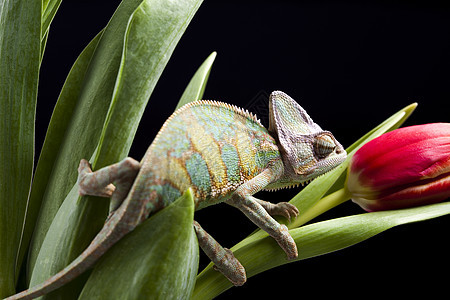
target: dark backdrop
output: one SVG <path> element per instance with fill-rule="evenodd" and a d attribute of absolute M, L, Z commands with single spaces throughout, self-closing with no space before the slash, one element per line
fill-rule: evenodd
<path fill-rule="evenodd" d="M 252 102 L 265 103 L 265 97 L 273 90 L 285 91 L 300 103 L 321 127 L 332 131 L 343 145 L 347 146 L 396 111 L 413 102 L 418 102 L 419 106 L 406 125 L 449 121 L 450 47 L 450 11 L 448 7 L 424 1 L 367 1 L 363 3 L 356 1 L 210 1 L 203 4 L 177 47 L 150 100 L 130 155 L 140 159 L 165 119 L 170 115 L 189 80 L 197 68 L 212 51 L 218 52 L 205 93 L 204 98 L 224 101 L 252 109 Z M 447 238 L 450 227 L 450 216 L 396 228 L 350 248 L 324 256 L 284 266 L 250 278 L 245 286 L 229 290 L 219 298 L 267 296 L 269 292 L 302 297 L 352 297 L 400 295 L 404 297 L 426 292 L 442 295 L 446 292 L 449 265 L 448 253 L 450 249 Z M 120 1 L 64 1 L 52 25 L 41 73 L 39 97 L 37 111 L 37 154 L 40 150 L 51 112 L 70 67 L 83 48 L 105 25 Z M 223 245 L 229 248 L 256 228 L 238 211 L 226 205 L 220 205 L 198 212 L 195 218 Z M 363 212 L 349 201 L 319 219 L 326 219 Z M 298 189 L 274 194 L 264 193 L 258 197 L 275 202 L 290 199 Z M 202 255 L 201 268 L 208 262 Z"/>

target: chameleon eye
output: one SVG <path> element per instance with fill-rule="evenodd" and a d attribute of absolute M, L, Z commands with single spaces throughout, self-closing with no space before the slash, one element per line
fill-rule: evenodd
<path fill-rule="evenodd" d="M 333 153 L 336 148 L 336 144 L 335 144 L 333 139 L 327 134 L 322 134 L 317 136 L 316 136 L 313 144 L 313 148 L 315 153 L 317 157 L 321 159 L 326 157 L 332 153 Z"/>

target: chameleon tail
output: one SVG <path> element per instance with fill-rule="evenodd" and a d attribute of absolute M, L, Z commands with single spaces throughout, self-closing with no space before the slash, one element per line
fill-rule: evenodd
<path fill-rule="evenodd" d="M 88 247 L 71 263 L 65 268 L 44 282 L 24 291 L 6 298 L 5 300 L 28 299 L 32 299 L 48 293 L 60 287 L 69 282 L 88 269 L 93 266 L 96 261 L 113 245 L 125 235 L 129 232 L 134 229 L 135 225 L 127 225 L 123 220 L 125 210 L 119 210 L 115 212 L 105 224 L 105 225 Z"/>

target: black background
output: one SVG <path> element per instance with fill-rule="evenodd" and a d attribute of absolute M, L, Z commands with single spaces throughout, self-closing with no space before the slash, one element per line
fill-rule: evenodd
<path fill-rule="evenodd" d="M 285 91 L 300 103 L 321 127 L 331 131 L 343 145 L 347 146 L 392 114 L 412 102 L 418 102 L 419 106 L 406 125 L 449 121 L 450 71 L 450 10 L 448 6 L 422 1 L 365 1 L 217 1 L 209 0 L 202 5 L 178 45 L 151 98 L 129 155 L 140 159 L 165 119 L 170 115 L 189 80 L 203 60 L 213 51 L 218 52 L 205 93 L 204 98 L 224 101 L 251 109 L 255 99 L 260 100 L 274 90 Z M 398 227 L 345 250 L 277 268 L 251 278 L 243 287 L 230 289 L 218 298 L 267 296 L 271 293 L 299 298 L 400 296 L 407 297 L 422 293 L 445 296 L 447 289 L 450 247 L 447 238 L 450 227 L 450 217 L 443 217 L 429 221 Z M 52 110 L 70 67 L 84 47 L 107 23 L 120 1 L 74 1 L 64 0 L 52 25 L 41 71 L 37 116 L 36 142 L 39 153 Z M 196 218 L 223 246 L 230 247 L 256 229 L 239 211 L 225 205 L 219 205 L 197 212 Z M 320 217 L 320 220 L 364 212 L 350 201 Z M 298 190 L 275 193 L 260 193 L 258 197 L 275 202 L 290 199 Z M 201 268 L 208 262 L 202 253 Z"/>

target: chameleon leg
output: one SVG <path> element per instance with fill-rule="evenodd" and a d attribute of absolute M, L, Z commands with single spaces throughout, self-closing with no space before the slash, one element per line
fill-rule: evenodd
<path fill-rule="evenodd" d="M 274 169 L 267 169 L 257 176 L 238 187 L 231 197 L 225 202 L 241 210 L 252 222 L 265 231 L 276 240 L 280 247 L 284 250 L 287 255 L 288 259 L 294 259 L 298 257 L 297 247 L 293 239 L 290 235 L 286 226 L 273 219 L 264 207 L 265 204 L 261 205 L 262 200 L 259 200 L 252 196 L 255 193 L 261 190 L 271 182 L 277 179 L 279 173 Z"/>
<path fill-rule="evenodd" d="M 257 199 L 249 195 L 239 199 L 231 199 L 227 201 L 227 203 L 241 210 L 252 222 L 265 231 L 276 240 L 280 247 L 284 250 L 288 257 L 288 259 L 294 259 L 298 257 L 297 247 L 293 239 L 290 235 L 287 228 L 284 224 L 280 224 L 270 216 L 268 212 L 259 204 Z"/>
<path fill-rule="evenodd" d="M 232 282 L 235 286 L 239 286 L 243 285 L 246 281 L 246 275 L 244 267 L 241 264 L 235 257 L 231 250 L 224 248 L 212 237 L 202 228 L 198 222 L 194 221 L 194 228 L 197 235 L 198 241 L 201 248 L 212 261 L 215 265 L 214 264 L 214 269 L 220 272 Z"/>
<path fill-rule="evenodd" d="M 272 216 L 276 215 L 283 216 L 289 220 L 290 222 L 291 217 L 296 218 L 299 212 L 296 206 L 293 205 L 287 202 L 280 202 L 275 204 L 255 198 L 256 201 Z"/>
<path fill-rule="evenodd" d="M 81 160 L 78 170 L 79 175 L 78 178 L 79 192 L 81 196 L 88 195 L 106 197 L 112 197 L 110 209 L 111 212 L 118 208 L 121 203 L 128 193 L 140 168 L 139 162 L 131 158 L 127 157 L 118 163 L 108 166 L 93 172 L 88 161 L 84 159 Z"/>

